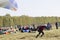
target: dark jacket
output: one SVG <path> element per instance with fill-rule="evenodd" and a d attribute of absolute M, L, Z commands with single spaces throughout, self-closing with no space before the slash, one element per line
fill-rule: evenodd
<path fill-rule="evenodd" d="M 43 31 L 46 26 L 38 26 L 37 29 L 39 31 Z"/>

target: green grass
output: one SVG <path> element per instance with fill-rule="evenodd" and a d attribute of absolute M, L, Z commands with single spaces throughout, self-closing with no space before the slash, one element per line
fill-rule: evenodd
<path fill-rule="evenodd" d="M 23 33 L 19 32 L 11 34 L 8 34 L 0 35 L 0 40 L 60 40 L 60 28 L 56 30 L 54 27 L 52 30 L 48 31 L 47 30 L 43 32 L 45 32 L 45 35 L 42 37 L 38 36 L 40 37 L 36 38 L 35 37 L 38 33 L 39 32 L 33 33 Z"/>

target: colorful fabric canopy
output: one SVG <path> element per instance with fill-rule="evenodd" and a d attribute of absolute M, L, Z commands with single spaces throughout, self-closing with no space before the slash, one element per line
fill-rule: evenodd
<path fill-rule="evenodd" d="M 10 9 L 16 11 L 18 7 L 17 2 L 14 0 L 0 0 L 0 7 L 7 8 L 5 9 Z"/>

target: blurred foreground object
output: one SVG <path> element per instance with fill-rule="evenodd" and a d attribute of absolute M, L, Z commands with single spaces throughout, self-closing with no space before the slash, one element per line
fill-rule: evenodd
<path fill-rule="evenodd" d="M 18 7 L 17 2 L 14 0 L 0 0 L 0 7 L 7 9 L 12 9 L 10 10 L 16 11 Z"/>

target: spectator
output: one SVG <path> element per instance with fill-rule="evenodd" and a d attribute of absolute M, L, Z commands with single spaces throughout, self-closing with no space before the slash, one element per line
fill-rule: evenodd
<path fill-rule="evenodd" d="M 47 30 L 50 30 L 52 27 L 50 23 L 47 23 L 47 28 L 46 26 Z"/>
<path fill-rule="evenodd" d="M 58 29 L 58 22 L 55 23 L 56 29 Z"/>

